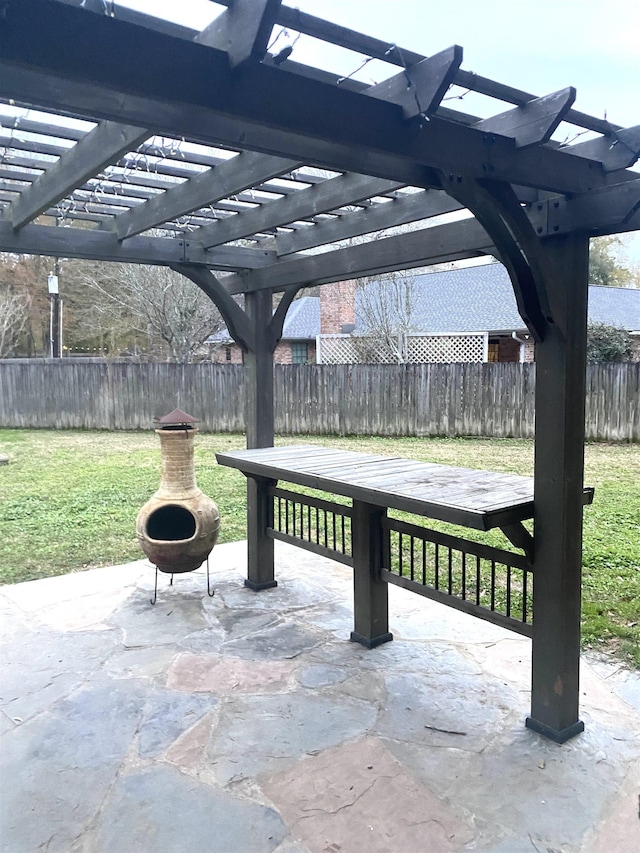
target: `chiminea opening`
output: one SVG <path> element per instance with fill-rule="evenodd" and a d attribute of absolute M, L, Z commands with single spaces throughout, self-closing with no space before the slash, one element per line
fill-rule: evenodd
<path fill-rule="evenodd" d="M 191 539 L 196 534 L 196 519 L 190 511 L 182 506 L 169 504 L 158 509 L 149 516 L 146 526 L 146 533 L 152 539 L 166 541 L 177 541 Z"/>

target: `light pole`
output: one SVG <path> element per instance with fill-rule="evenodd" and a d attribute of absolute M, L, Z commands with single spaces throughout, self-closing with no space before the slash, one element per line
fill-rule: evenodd
<path fill-rule="evenodd" d="M 61 358 L 62 344 L 62 328 L 61 301 L 59 297 L 59 263 L 56 257 L 54 264 L 54 272 L 48 276 L 48 289 L 50 297 L 50 358 Z"/>

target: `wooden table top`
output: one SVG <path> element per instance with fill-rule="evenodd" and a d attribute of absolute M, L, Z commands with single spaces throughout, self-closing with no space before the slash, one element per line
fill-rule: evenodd
<path fill-rule="evenodd" d="M 285 446 L 219 453 L 215 455 L 220 464 L 238 469 L 246 475 L 286 481 L 376 505 L 409 512 L 472 528 L 485 530 L 514 523 L 533 517 L 533 478 L 422 462 L 391 456 L 384 456 L 306 445 Z M 591 503 L 593 490 L 585 489 L 585 503 Z"/>

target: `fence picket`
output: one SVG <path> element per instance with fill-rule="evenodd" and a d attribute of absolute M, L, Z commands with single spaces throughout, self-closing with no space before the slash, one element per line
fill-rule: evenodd
<path fill-rule="evenodd" d="M 535 364 L 477 364 L 350 365 L 277 365 L 274 372 L 276 432 L 291 434 L 465 435 L 533 438 L 534 432 Z M 145 429 L 159 416 L 179 406 L 199 418 L 205 431 L 240 432 L 244 430 L 244 371 L 242 365 L 216 364 L 136 363 L 95 359 L 0 359 L 0 426 L 10 428 L 48 428 Z M 586 440 L 640 441 L 640 364 L 594 364 L 587 368 Z"/>

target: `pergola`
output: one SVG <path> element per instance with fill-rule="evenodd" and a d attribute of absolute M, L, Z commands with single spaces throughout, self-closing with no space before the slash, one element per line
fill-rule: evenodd
<path fill-rule="evenodd" d="M 510 274 L 521 315 L 537 344 L 536 420 L 533 564 L 535 568 L 531 727 L 560 741 L 581 730 L 578 703 L 588 238 L 640 228 L 640 173 L 629 171 L 640 153 L 640 127 L 625 128 L 574 110 L 574 88 L 540 97 L 461 69 L 462 49 L 456 45 L 428 58 L 281 5 L 280 0 L 219 0 L 220 14 L 202 33 L 99 0 L 0 0 L 0 161 L 0 251 L 170 266 L 189 278 L 214 301 L 244 353 L 247 378 L 246 426 L 248 448 L 273 445 L 273 355 L 288 307 L 301 288 L 366 275 L 488 255 L 498 257 Z M 267 50 L 279 26 L 380 61 L 388 79 L 371 86 L 295 62 L 295 50 Z M 500 103 L 485 119 L 450 109 L 442 102 L 451 87 L 461 87 Z M 249 541 L 262 506 L 249 479 Z M 564 145 L 553 138 L 561 122 L 581 139 Z M 260 542 L 266 577 L 273 566 L 272 542 Z"/>

